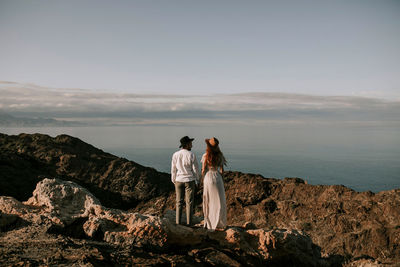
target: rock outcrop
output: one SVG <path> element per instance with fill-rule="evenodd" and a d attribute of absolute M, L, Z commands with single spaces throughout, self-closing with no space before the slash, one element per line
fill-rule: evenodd
<path fill-rule="evenodd" d="M 257 228 L 276 229 L 290 229 L 308 234 L 316 245 L 320 246 L 325 257 L 336 257 L 338 261 L 345 262 L 352 259 L 363 259 L 392 264 L 400 261 L 400 189 L 396 189 L 377 193 L 369 192 L 357 192 L 343 186 L 310 185 L 300 178 L 289 178 L 283 179 L 265 178 L 260 175 L 246 174 L 238 172 L 226 172 L 224 176 L 228 213 L 228 224 L 234 226 L 246 226 L 246 231 Z M 27 201 L 38 182 L 45 177 L 53 177 L 73 181 L 86 188 L 104 205 L 111 208 L 127 209 L 131 212 L 161 216 L 174 209 L 174 191 L 169 175 L 104 152 L 76 138 L 65 135 L 61 135 L 54 138 L 40 134 L 11 136 L 0 134 L 0 195 L 6 195 Z M 201 199 L 202 191 L 200 187 L 196 195 L 196 215 L 201 218 Z M 101 225 L 97 229 L 101 229 L 111 224 L 110 220 L 105 222 L 100 220 L 92 225 Z M 93 235 L 103 235 L 102 230 L 93 230 Z"/>
<path fill-rule="evenodd" d="M 174 264 L 173 258 L 181 254 L 180 263 L 185 265 L 240 266 L 257 266 L 261 264 L 272 266 L 284 265 L 289 266 L 331 266 L 330 258 L 321 258 L 320 249 L 312 243 L 310 238 L 301 231 L 278 229 L 274 230 L 258 229 L 248 230 L 238 227 L 230 227 L 226 230 L 211 232 L 201 227 L 191 228 L 174 224 L 168 217 L 160 217 L 106 208 L 88 191 L 75 183 L 52 179 L 43 179 L 37 186 L 31 198 L 23 204 L 11 197 L 0 197 L 1 219 L 5 216 L 12 217 L 25 222 L 18 227 L 12 225 L 15 221 L 8 222 L 9 229 L 5 223 L 2 228 L 4 232 L 0 237 L 0 264 L 16 264 L 27 261 L 33 265 L 42 264 L 65 265 L 82 264 L 85 260 L 95 265 L 113 262 L 121 264 L 137 264 L 137 258 L 129 258 L 126 254 L 142 253 L 142 259 L 148 256 L 149 260 L 141 263 L 153 265 L 150 259 L 162 257 L 165 263 Z M 34 246 L 33 240 L 27 242 L 26 236 L 40 236 L 40 242 L 47 242 L 47 246 Z M 64 247 L 66 242 L 76 243 L 74 254 L 75 258 Z M 44 255 L 53 249 L 58 250 L 51 256 L 38 259 L 38 254 Z M 114 254 L 106 254 L 103 247 L 112 248 Z M 20 246 L 24 247 L 24 253 L 14 253 Z M 24 229 L 25 237 L 20 239 L 21 229 Z M 82 249 L 82 240 L 88 240 Z M 121 261 L 121 253 L 126 258 Z M 102 246 L 103 254 L 98 250 Z"/>
<path fill-rule="evenodd" d="M 168 174 L 159 172 L 152 168 L 146 167 L 126 159 L 120 158 L 96 148 L 76 138 L 66 135 L 60 135 L 54 138 L 41 134 L 21 134 L 17 136 L 0 134 L 0 195 L 12 196 L 22 201 L 28 198 L 38 182 L 45 177 L 53 177 L 75 182 L 91 191 L 103 204 L 109 207 L 124 209 L 134 208 L 150 200 L 154 201 L 160 199 L 159 203 L 164 203 L 166 198 L 174 191 Z"/>
<path fill-rule="evenodd" d="M 400 189 L 377 193 L 367 192 L 358 192 L 339 185 L 323 186 L 308 185 L 300 178 L 289 178 L 282 180 L 268 179 L 258 175 L 245 174 L 234 172 L 229 172 L 224 175 L 225 180 L 226 194 L 228 206 L 228 222 L 233 225 L 241 224 L 245 221 L 250 221 L 258 227 L 295 229 L 303 231 L 310 235 L 314 243 L 322 247 L 323 255 L 341 255 L 344 260 L 353 258 L 368 257 L 389 263 L 400 262 Z"/>

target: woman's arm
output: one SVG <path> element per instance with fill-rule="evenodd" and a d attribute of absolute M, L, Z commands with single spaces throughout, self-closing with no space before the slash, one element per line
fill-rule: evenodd
<path fill-rule="evenodd" d="M 201 179 L 202 181 L 205 175 L 206 169 L 206 161 L 203 161 L 201 175 Z M 201 184 L 201 181 L 200 182 Z"/>

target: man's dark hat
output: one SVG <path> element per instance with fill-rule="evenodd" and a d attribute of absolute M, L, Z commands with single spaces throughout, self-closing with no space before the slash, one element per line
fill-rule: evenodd
<path fill-rule="evenodd" d="M 183 147 L 194 140 L 194 138 L 190 138 L 187 136 L 185 136 L 181 138 L 180 141 L 181 145 L 179 146 L 180 148 Z"/>

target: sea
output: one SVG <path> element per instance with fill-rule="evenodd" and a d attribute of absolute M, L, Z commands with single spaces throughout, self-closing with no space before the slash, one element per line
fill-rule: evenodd
<path fill-rule="evenodd" d="M 313 125 L 200 125 L 183 126 L 157 125 L 78 127 L 13 127 L 0 129 L 0 132 L 5 134 L 38 133 L 47 134 L 54 137 L 60 134 L 67 134 L 78 138 L 102 150 L 163 172 L 170 172 L 170 163 L 172 154 L 179 149 L 179 139 L 186 135 L 195 138 L 193 145 L 193 150 L 199 160 L 206 149 L 205 138 L 217 137 L 220 142 L 220 146 L 228 162 L 226 170 L 237 171 L 248 173 L 260 174 L 265 177 L 281 178 L 290 177 L 299 177 L 314 185 L 344 185 L 358 191 L 369 191 L 376 192 L 400 188 L 400 127 L 339 126 L 327 124 L 323 126 Z"/>

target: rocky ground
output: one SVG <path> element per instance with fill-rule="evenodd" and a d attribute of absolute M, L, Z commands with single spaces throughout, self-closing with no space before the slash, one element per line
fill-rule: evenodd
<path fill-rule="evenodd" d="M 343 186 L 322 186 L 310 185 L 300 178 L 287 178 L 283 180 L 236 172 L 228 172 L 224 174 L 228 211 L 228 222 L 230 226 L 241 226 L 250 221 L 256 229 L 295 231 L 310 236 L 313 246 L 321 247 L 321 259 L 330 264 L 344 264 L 352 262 L 360 265 L 371 266 L 378 263 L 393 266 L 400 262 L 400 189 L 376 193 L 370 192 L 357 192 Z M 21 201 L 25 201 L 30 197 L 38 182 L 47 177 L 73 181 L 86 188 L 106 207 L 128 210 L 132 213 L 148 214 L 163 218 L 174 206 L 174 192 L 169 175 L 104 152 L 76 138 L 65 135 L 61 135 L 54 138 L 42 134 L 12 136 L 0 134 L 0 195 L 11 196 Z M 77 242 L 75 247 L 87 246 L 86 242 L 93 242 L 88 248 L 100 244 L 97 249 L 102 253 L 104 258 L 112 261 L 137 252 L 142 253 L 136 243 L 128 253 L 112 247 L 110 243 L 103 244 L 91 239 L 76 239 L 68 235 L 68 242 Z M 199 252 L 202 256 L 191 257 L 186 249 L 182 255 L 170 251 L 159 259 L 167 259 L 174 257 L 188 257 L 193 259 L 194 263 L 205 263 L 206 252 Z M 201 217 L 201 197 L 202 191 L 200 186 L 196 196 L 196 215 Z M 4 232 L 2 238 L 14 231 L 23 231 L 24 227 Z M 107 254 L 108 248 L 118 254 Z M 28 241 L 21 244 L 30 247 Z M 230 257 L 242 264 L 236 257 Z M 43 234 L 49 235 L 46 229 Z M 150 253 L 160 253 L 154 250 Z"/>
<path fill-rule="evenodd" d="M 200 224 L 192 228 L 173 224 L 174 212 L 169 210 L 164 217 L 152 216 L 106 208 L 87 190 L 74 183 L 53 179 L 43 179 L 37 186 L 31 198 L 23 203 L 11 197 L 0 197 L 0 208 L 1 214 L 0 225 L 2 232 L 0 236 L 0 265 L 79 265 L 97 266 L 106 265 L 132 265 L 141 264 L 145 265 L 198 266 L 283 266 L 331 266 L 337 264 L 336 259 L 322 258 L 319 247 L 313 244 L 310 238 L 301 231 L 291 230 L 274 230 L 256 229 L 250 224 L 245 227 L 229 227 L 224 231 L 209 231 L 201 227 L 200 219 L 196 218 Z"/>

